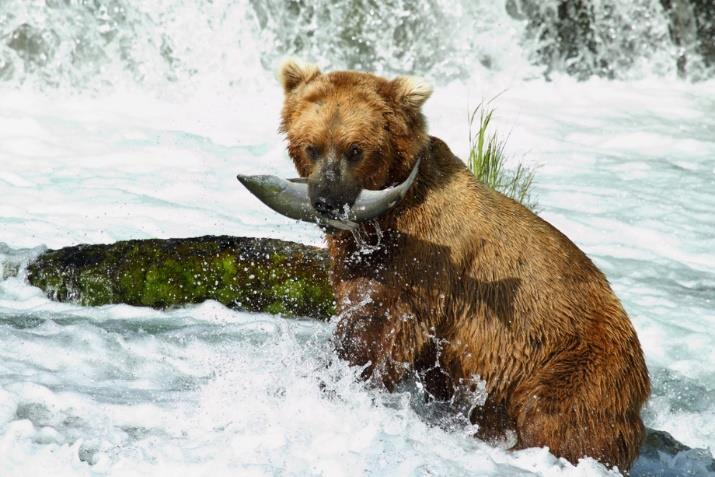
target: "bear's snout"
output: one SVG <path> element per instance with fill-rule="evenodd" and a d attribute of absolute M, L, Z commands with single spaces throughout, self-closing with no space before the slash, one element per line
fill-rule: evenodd
<path fill-rule="evenodd" d="M 327 218 L 340 218 L 351 208 L 360 192 L 361 188 L 353 179 L 350 173 L 341 169 L 341 164 L 335 161 L 326 161 L 318 171 L 309 181 L 309 198 L 314 209 Z"/>
<path fill-rule="evenodd" d="M 329 198 L 323 197 L 317 197 L 312 203 L 313 208 L 320 213 L 330 218 L 337 218 L 338 215 L 341 209 L 341 207 L 339 203 Z"/>

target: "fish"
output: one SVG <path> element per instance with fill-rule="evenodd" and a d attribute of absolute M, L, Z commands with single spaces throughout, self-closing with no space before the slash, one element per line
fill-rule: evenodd
<path fill-rule="evenodd" d="M 361 190 L 352 206 L 346 205 L 343 214 L 337 218 L 325 216 L 313 208 L 308 192 L 308 178 L 300 178 L 285 179 L 271 175 L 237 175 L 238 181 L 263 203 L 276 212 L 292 219 L 309 222 L 334 229 L 352 231 L 358 228 L 359 223 L 374 220 L 393 208 L 404 198 L 417 177 L 421 158 L 416 161 L 407 179 L 400 184 L 380 190 Z"/>

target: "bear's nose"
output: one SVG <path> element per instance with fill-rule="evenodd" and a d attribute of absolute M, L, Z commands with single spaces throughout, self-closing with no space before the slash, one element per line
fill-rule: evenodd
<path fill-rule="evenodd" d="M 337 203 L 334 202 L 329 199 L 322 197 L 318 197 L 312 204 L 315 210 L 323 214 L 330 216 L 334 216 L 337 212 L 339 208 Z"/>

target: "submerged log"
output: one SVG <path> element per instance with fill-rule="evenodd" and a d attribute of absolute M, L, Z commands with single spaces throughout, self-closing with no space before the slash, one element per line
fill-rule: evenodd
<path fill-rule="evenodd" d="M 326 252 L 320 248 L 275 239 L 217 236 L 206 236 L 197 238 L 173 239 L 130 240 L 107 245 L 79 245 L 45 252 L 28 266 L 29 282 L 45 291 L 50 298 L 92 306 L 121 303 L 162 308 L 198 303 L 212 299 L 236 309 L 294 316 L 306 316 L 325 319 L 334 313 L 334 300 L 329 281 L 329 262 Z"/>

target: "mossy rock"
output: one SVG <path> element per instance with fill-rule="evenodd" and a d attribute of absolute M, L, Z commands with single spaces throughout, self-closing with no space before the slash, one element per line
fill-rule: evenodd
<path fill-rule="evenodd" d="M 45 252 L 28 266 L 28 279 L 31 284 L 44 290 L 50 298 L 93 306 L 118 303 L 164 308 L 196 303 L 211 299 L 237 309 L 286 315 L 328 318 L 334 313 L 334 300 L 329 281 L 329 262 L 326 252 L 322 249 L 297 243 L 272 239 L 219 236 L 205 236 L 200 238 L 135 240 L 106 245 L 79 245 Z"/>

